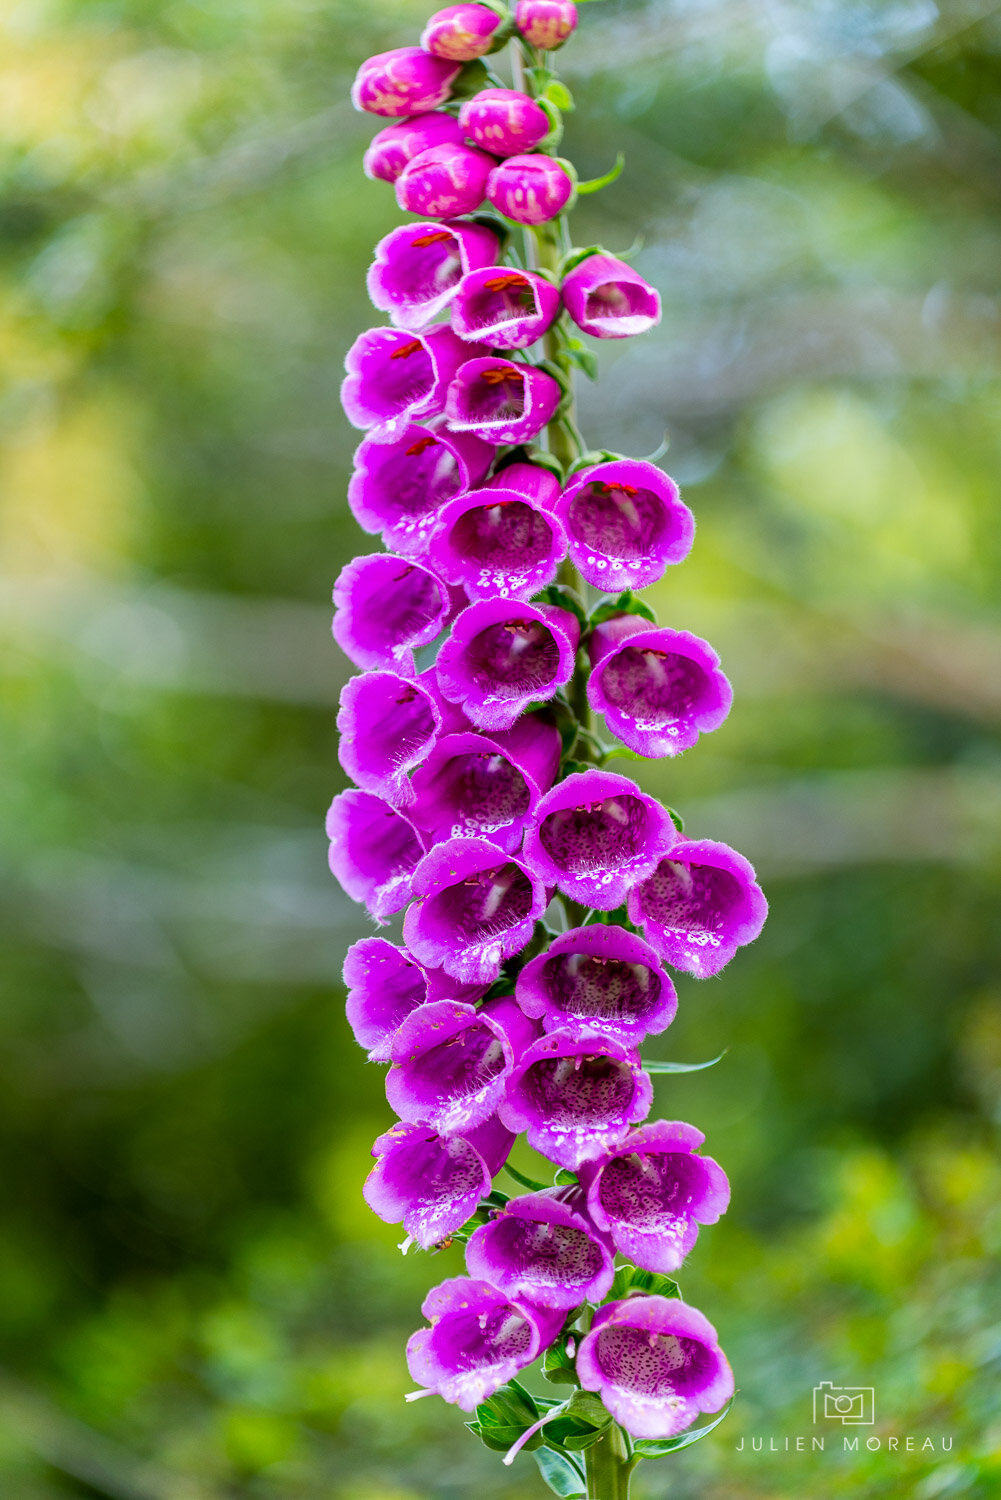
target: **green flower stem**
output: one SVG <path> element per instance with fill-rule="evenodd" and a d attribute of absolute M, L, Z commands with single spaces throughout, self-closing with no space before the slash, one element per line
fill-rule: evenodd
<path fill-rule="evenodd" d="M 629 1456 L 623 1434 L 617 1425 L 613 1423 L 604 1437 L 585 1451 L 585 1462 L 588 1500 L 629 1500 L 630 1476 L 637 1460 Z"/>

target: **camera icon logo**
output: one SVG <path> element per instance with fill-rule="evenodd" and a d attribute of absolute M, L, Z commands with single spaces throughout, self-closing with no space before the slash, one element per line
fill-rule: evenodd
<path fill-rule="evenodd" d="M 813 1389 L 813 1419 L 815 1424 L 822 1420 L 838 1421 L 845 1425 L 875 1425 L 874 1387 L 837 1387 L 828 1381 L 823 1381 Z"/>

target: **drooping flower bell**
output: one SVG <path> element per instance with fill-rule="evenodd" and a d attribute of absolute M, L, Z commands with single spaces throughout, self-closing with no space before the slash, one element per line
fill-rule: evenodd
<path fill-rule="evenodd" d="M 612 1238 L 616 1250 L 642 1268 L 667 1275 L 677 1270 L 697 1240 L 698 1226 L 716 1223 L 729 1204 L 729 1183 L 714 1159 L 694 1154 L 705 1138 L 703 1132 L 683 1122 L 656 1121 L 640 1126 L 609 1154 L 583 1168 L 582 1179 L 587 1189 L 588 1210 L 596 1226 Z"/>
<path fill-rule="evenodd" d="M 509 157 L 493 168 L 486 184 L 486 197 L 494 208 L 516 223 L 529 226 L 545 223 L 557 217 L 569 203 L 577 188 L 569 171 L 558 159 L 542 154 L 522 154 Z"/>
<path fill-rule="evenodd" d="M 387 671 L 373 671 L 349 679 L 342 690 L 337 725 L 341 737 L 339 754 L 342 766 L 359 787 L 376 793 L 404 809 L 415 799 L 407 774 L 426 759 L 441 730 L 441 717 L 433 698 L 415 681 Z"/>
<path fill-rule="evenodd" d="M 403 1021 L 390 1047 L 391 1068 L 386 1078 L 386 1093 L 389 1104 L 404 1122 L 428 1125 L 444 1136 L 467 1133 L 489 1120 L 497 1110 L 518 1056 L 533 1039 L 537 1030 L 509 997 L 485 1003 L 481 1008 L 446 1000 L 427 1004 L 411 1012 Z"/>
<path fill-rule="evenodd" d="M 330 869 L 350 898 L 364 904 L 375 921 L 382 924 L 411 900 L 413 892 L 413 876 L 424 855 L 423 843 L 413 824 L 391 804 L 369 792 L 351 788 L 334 797 L 326 818 L 326 831 L 329 841 L 328 860 Z"/>
<path fill-rule="evenodd" d="M 447 218 L 474 212 L 484 200 L 489 177 L 496 160 L 481 150 L 459 143 L 434 146 L 414 156 L 394 183 L 396 198 L 401 209 L 434 219 Z"/>
<path fill-rule="evenodd" d="M 524 828 L 542 793 L 551 785 L 558 766 L 561 742 L 555 726 L 541 723 L 536 716 L 522 716 L 509 731 L 501 731 L 490 737 L 469 733 L 442 735 L 412 779 L 415 800 L 411 815 L 430 845 L 450 837 L 484 837 L 511 854 L 520 848 Z"/>
<path fill-rule="evenodd" d="M 348 487 L 348 502 L 359 525 L 369 533 L 380 533 L 387 549 L 410 555 L 424 552 L 445 502 L 481 483 L 493 458 L 494 448 L 473 434 L 453 432 L 437 421 L 427 426 L 409 424 L 390 443 L 365 438 L 354 455 L 354 468 Z"/>
<path fill-rule="evenodd" d="M 716 1330 L 700 1312 L 677 1299 L 660 1296 L 638 1296 L 600 1306 L 595 1314 L 590 1330 L 582 1339 L 576 1355 L 576 1374 L 583 1388 L 598 1393 L 611 1415 L 635 1438 L 661 1439 L 675 1436 L 691 1424 L 699 1413 L 713 1413 L 721 1409 L 734 1393 L 733 1374 L 718 1344 Z"/>
<path fill-rule="evenodd" d="M 483 56 L 494 46 L 498 29 L 503 25 L 503 17 L 496 11 L 478 3 L 461 3 L 449 6 L 434 13 L 429 19 L 420 38 L 421 47 L 435 56 L 453 61 L 464 62 Z"/>
<path fill-rule="evenodd" d="M 451 318 L 453 331 L 465 340 L 505 349 L 518 349 L 527 347 L 541 338 L 559 315 L 560 293 L 555 285 L 539 274 L 495 265 L 472 271 L 463 278 L 454 295 Z"/>
<path fill-rule="evenodd" d="M 523 857 L 527 865 L 548 885 L 555 885 L 572 899 L 600 910 L 611 910 L 622 904 L 629 890 L 650 875 L 679 838 L 668 811 L 625 776 L 595 769 L 571 774 L 541 798 L 525 837 Z"/>
<path fill-rule="evenodd" d="M 404 918 L 403 933 L 405 944 L 422 965 L 442 969 L 463 983 L 493 983 L 499 975 L 501 963 L 526 945 L 548 902 L 544 886 L 522 863 L 485 838 L 454 838 L 437 845 L 421 860 L 414 873 L 412 887 L 415 898 Z"/>
<path fill-rule="evenodd" d="M 393 1037 L 407 1015 L 429 999 L 427 977 L 424 971 L 406 952 L 383 938 L 369 937 L 358 940 L 347 950 L 342 976 L 347 989 L 346 1017 L 358 1044 L 367 1050 L 369 1061 L 384 1062 L 389 1060 L 389 1047 Z"/>
<path fill-rule="evenodd" d="M 374 554 L 353 559 L 341 570 L 332 592 L 336 611 L 332 626 L 333 636 L 350 660 L 361 669 L 389 669 L 409 678 L 415 676 L 414 650 L 433 641 L 439 634 L 453 606 L 446 586 L 428 569 L 413 560 L 386 554 Z"/>
<path fill-rule="evenodd" d="M 552 127 L 549 117 L 541 105 L 524 93 L 511 89 L 493 88 L 483 90 L 461 104 L 459 115 L 459 125 L 466 136 L 482 149 L 500 158 L 530 152 L 546 138 Z"/>
<path fill-rule="evenodd" d="M 767 913 L 767 902 L 756 881 L 753 867 L 743 856 L 725 844 L 713 841 L 681 839 L 629 896 L 629 919 L 643 928 L 645 936 L 666 962 L 701 979 L 718 973 L 734 955 L 737 948 L 753 941 L 761 932 Z"/>
<path fill-rule="evenodd" d="M 646 757 L 674 756 L 693 746 L 701 734 L 717 729 L 728 715 L 732 699 L 731 686 L 719 667 L 719 656 L 707 642 L 689 632 L 659 628 L 635 615 L 616 617 L 596 627 L 589 640 L 592 668 L 588 684 L 588 700 L 596 711 L 604 714 L 609 727 L 627 747 Z"/>
<path fill-rule="evenodd" d="M 393 1037 L 410 1012 L 427 1003 L 447 998 L 472 1003 L 482 997 L 486 986 L 464 986 L 440 969 L 425 969 L 405 950 L 380 937 L 365 937 L 352 944 L 345 957 L 343 977 L 346 988 L 346 1015 L 357 1043 L 368 1051 L 368 1061 L 388 1062 Z"/>
<path fill-rule="evenodd" d="M 388 441 L 418 417 L 430 416 L 442 411 L 450 382 L 469 355 L 469 348 L 446 326 L 436 326 L 421 334 L 394 328 L 377 328 L 364 331 L 353 343 L 344 362 L 347 372 L 341 388 L 342 405 L 350 423 L 360 429 L 374 429 L 373 436 Z"/>
<path fill-rule="evenodd" d="M 657 952 L 644 940 L 618 926 L 596 923 L 562 933 L 551 941 L 547 952 L 535 956 L 519 972 L 516 982 L 516 1000 L 528 1016 L 541 1020 L 547 1032 L 560 1029 L 578 1037 L 586 1032 L 610 1037 L 628 1047 L 637 1047 L 647 1035 L 663 1032 L 676 1015 L 677 998 L 673 984 L 661 967 Z"/>
<path fill-rule="evenodd" d="M 424 329 L 454 297 L 464 276 L 495 263 L 499 240 L 491 230 L 477 223 L 431 221 L 397 227 L 378 242 L 367 276 L 368 293 L 375 307 L 388 313 L 395 326 L 416 331 Z"/>
<path fill-rule="evenodd" d="M 529 1145 L 552 1161 L 573 1171 L 604 1154 L 624 1139 L 632 1125 L 646 1118 L 652 1103 L 652 1083 L 636 1052 L 604 1036 L 561 1030 L 549 1033 L 527 1048 L 507 1082 L 507 1091 L 498 1111 L 502 1122 L 514 1131 L 525 1131 Z"/>
<path fill-rule="evenodd" d="M 432 112 L 397 121 L 386 127 L 374 136 L 364 157 L 363 165 L 366 176 L 373 180 L 381 180 L 391 184 L 395 182 L 409 161 L 416 155 L 434 146 L 461 143 L 464 137 L 463 131 L 455 117 L 446 113 Z"/>
<path fill-rule="evenodd" d="M 503 599 L 486 599 L 470 605 L 455 620 L 450 637 L 441 645 L 436 664 L 439 685 L 446 698 L 460 705 L 476 727 L 489 731 L 508 729 L 530 702 L 547 702 L 572 676 L 579 629 L 576 616 L 550 605 L 534 605 Z"/>
<path fill-rule="evenodd" d="M 427 1251 L 464 1225 L 491 1188 L 491 1180 L 507 1159 L 514 1137 L 494 1116 L 467 1134 L 442 1137 L 429 1127 L 399 1122 L 375 1142 L 371 1153 L 378 1159 L 362 1190 L 366 1203 L 386 1223 L 402 1223 L 408 1234 Z"/>
<path fill-rule="evenodd" d="M 561 289 L 564 303 L 572 319 L 581 330 L 596 338 L 624 338 L 644 333 L 659 323 L 661 316 L 661 301 L 659 293 L 625 262 L 603 253 L 587 256 L 565 275 Z"/>
<path fill-rule="evenodd" d="M 587 582 L 609 592 L 640 589 L 659 580 L 668 565 L 682 562 L 691 550 L 695 528 L 693 513 L 682 503 L 676 484 L 652 463 L 638 460 L 611 460 L 577 472 L 571 479 L 555 509 L 567 532 L 570 557 Z"/>
<path fill-rule="evenodd" d="M 470 431 L 487 441 L 499 444 L 521 444 L 536 436 L 554 414 L 561 398 L 561 389 L 555 378 L 537 367 L 493 357 L 465 359 L 448 387 L 445 405 L 446 418 L 450 427 L 458 431 Z"/>
<path fill-rule="evenodd" d="M 520 35 L 533 46 L 543 50 L 555 50 L 563 45 L 577 26 L 577 13 L 575 4 L 570 0 L 518 0 L 515 10 L 515 24 Z"/>
<path fill-rule="evenodd" d="M 460 64 L 431 55 L 419 47 L 402 47 L 372 56 L 361 64 L 351 90 L 352 103 L 356 109 L 387 117 L 403 117 L 432 111 L 449 98 L 452 84 L 460 69 Z"/>
<path fill-rule="evenodd" d="M 613 1258 L 607 1245 L 584 1214 L 574 1209 L 565 1188 L 515 1197 L 472 1234 L 466 1248 L 466 1267 L 471 1276 L 483 1279 L 514 1300 L 566 1311 L 588 1301 L 600 1302 L 609 1292 L 614 1276 Z"/>
<path fill-rule="evenodd" d="M 428 544 L 428 559 L 444 580 L 463 587 L 471 601 L 492 598 L 528 598 L 552 583 L 567 550 L 564 529 L 550 509 L 560 487 L 554 475 L 537 465 L 516 463 L 501 471 L 483 487 L 457 496 L 439 511 L 438 524 Z"/>
<path fill-rule="evenodd" d="M 449 1279 L 430 1292 L 421 1309 L 432 1326 L 414 1333 L 407 1343 L 407 1360 L 411 1375 L 419 1385 L 470 1412 L 529 1364 L 552 1342 L 563 1320 L 564 1313 L 515 1303 L 484 1281 L 460 1277 Z"/>

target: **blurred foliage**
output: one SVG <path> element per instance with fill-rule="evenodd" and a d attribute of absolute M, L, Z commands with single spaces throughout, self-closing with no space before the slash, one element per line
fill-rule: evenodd
<path fill-rule="evenodd" d="M 406 1406 L 402 1345 L 426 1286 L 459 1268 L 457 1252 L 405 1258 L 359 1198 L 370 1142 L 389 1120 L 377 1070 L 364 1066 L 343 1022 L 339 959 L 361 923 L 327 876 L 321 814 L 337 787 L 333 714 L 346 668 L 328 640 L 325 599 L 340 564 L 361 545 L 343 501 L 354 441 L 337 408 L 343 349 L 371 319 L 361 288 L 371 244 L 397 220 L 391 193 L 359 172 L 372 123 L 350 112 L 346 87 L 362 57 L 415 36 L 431 0 L 0 0 L 0 620 L 4 693 L 2 1135 L 0 1490 L 16 1500 L 422 1500 L 526 1500 L 542 1491 L 530 1457 L 504 1470 L 438 1401 Z M 661 1046 L 678 1059 L 730 1053 L 716 1070 L 658 1081 L 658 1111 L 696 1121 L 734 1180 L 733 1209 L 691 1255 L 684 1290 L 718 1325 L 742 1390 L 715 1437 L 639 1475 L 639 1496 L 985 1498 L 1001 1490 L 997 1262 L 1001 1247 L 999 881 L 1001 326 L 1001 12 L 985 0 L 608 0 L 587 7 L 564 65 L 578 102 L 564 144 L 586 178 L 605 171 L 621 145 L 627 172 L 577 211 L 579 243 L 643 241 L 637 264 L 666 294 L 658 336 L 602 352 L 603 381 L 582 394 L 588 440 L 640 455 L 671 434 L 668 460 L 700 522 L 696 552 L 654 592 L 661 619 L 706 634 L 721 651 L 738 695 L 729 724 L 678 763 L 642 771 L 698 834 L 731 840 L 758 864 L 773 904 L 766 935 L 713 985 L 681 984 L 681 1017 Z M 810 1451 L 814 1384 L 875 1386 L 878 1450 L 844 1454 L 834 1423 L 823 1456 Z"/>

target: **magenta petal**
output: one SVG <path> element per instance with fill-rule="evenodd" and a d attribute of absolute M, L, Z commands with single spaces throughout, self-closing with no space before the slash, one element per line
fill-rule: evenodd
<path fill-rule="evenodd" d="M 555 579 L 560 562 L 566 556 L 566 538 L 561 524 L 546 508 L 516 491 L 493 485 L 457 496 L 440 510 L 437 526 L 428 544 L 428 559 L 446 581 L 463 586 L 472 601 L 490 598 L 525 598 L 540 591 Z"/>
<path fill-rule="evenodd" d="M 375 1143 L 373 1153 L 378 1159 L 364 1186 L 363 1195 L 370 1208 L 387 1223 L 402 1222 L 409 1235 L 424 1249 L 429 1249 L 461 1227 L 475 1211 L 481 1199 L 490 1191 L 491 1179 L 507 1157 L 514 1138 L 494 1117 L 464 1136 L 442 1137 L 426 1126 L 398 1123 Z"/>
<path fill-rule="evenodd" d="M 613 1257 L 589 1220 L 568 1205 L 559 1189 L 513 1198 L 486 1223 L 475 1230 L 466 1247 L 466 1265 L 470 1275 L 487 1281 L 511 1298 L 555 1309 L 569 1310 L 587 1301 L 599 1302 L 608 1294 L 614 1275 Z"/>
<path fill-rule="evenodd" d="M 460 64 L 429 55 L 418 47 L 402 47 L 372 56 L 361 64 L 351 91 L 352 101 L 356 109 L 390 117 L 410 116 L 434 110 L 449 97 L 452 83 L 459 71 Z"/>
<path fill-rule="evenodd" d="M 382 180 L 391 184 L 395 182 L 409 161 L 416 155 L 436 145 L 462 143 L 463 131 L 458 121 L 449 114 L 432 112 L 397 121 L 375 134 L 364 157 L 363 168 L 366 176 L 373 180 Z"/>
<path fill-rule="evenodd" d="M 406 951 L 395 946 L 383 938 L 372 937 L 359 940 L 349 948 L 345 958 L 343 977 L 347 988 L 346 1015 L 358 1044 L 367 1049 L 370 1061 L 388 1062 L 392 1040 L 407 1014 L 430 999 L 427 977 Z"/>
<path fill-rule="evenodd" d="M 344 360 L 347 374 L 341 388 L 341 401 L 349 421 L 358 428 L 371 429 L 376 440 L 391 441 L 416 418 L 435 415 L 443 410 L 448 388 L 460 366 L 468 359 L 469 349 L 447 326 L 435 326 L 420 334 L 396 328 L 377 328 L 364 331 L 355 341 Z"/>
<path fill-rule="evenodd" d="M 576 1035 L 568 1031 L 553 1031 L 525 1050 L 508 1083 L 507 1092 L 499 1111 L 502 1122 L 514 1131 L 525 1130 L 529 1144 L 547 1158 L 572 1170 L 605 1154 L 625 1138 L 630 1127 L 644 1118 L 652 1105 L 652 1084 L 636 1052 L 612 1040 L 593 1034 Z"/>
<path fill-rule="evenodd" d="M 407 774 L 424 761 L 434 745 L 441 727 L 441 717 L 432 697 L 415 682 L 392 672 L 375 671 L 350 679 L 342 691 L 336 725 L 341 735 L 339 754 L 341 765 L 359 786 L 387 798 L 397 806 L 407 806 L 415 798 Z"/>
<path fill-rule="evenodd" d="M 423 843 L 412 823 L 388 803 L 368 792 L 350 789 L 335 797 L 327 814 L 326 829 L 330 842 L 328 857 L 330 869 L 351 899 L 364 903 L 374 919 L 380 923 L 407 904 L 412 894 L 412 877 L 423 856 Z"/>
<path fill-rule="evenodd" d="M 336 609 L 331 631 L 337 643 L 354 664 L 363 669 L 388 668 L 408 677 L 415 676 L 414 649 L 432 643 L 442 630 L 453 604 L 445 587 L 431 571 L 416 562 L 387 554 L 375 554 L 355 559 L 344 567 L 334 586 L 333 597 Z"/>
<path fill-rule="evenodd" d="M 419 331 L 426 327 L 455 296 L 464 278 L 494 264 L 498 247 L 497 235 L 482 225 L 459 221 L 409 224 L 398 227 L 379 240 L 366 282 L 373 305 L 389 314 L 394 324 L 402 328 Z"/>
<path fill-rule="evenodd" d="M 495 159 L 486 153 L 462 144 L 442 144 L 414 156 L 397 179 L 395 185 L 396 199 L 402 210 L 433 219 L 450 219 L 459 215 L 473 213 L 482 204 Z"/>
<path fill-rule="evenodd" d="M 680 563 L 691 550 L 695 527 L 693 515 L 681 501 L 676 484 L 650 462 L 634 460 L 613 460 L 578 472 L 572 479 L 555 509 L 567 533 L 570 557 L 588 583 L 611 592 L 641 589 L 659 580 L 668 565 Z"/>
<path fill-rule="evenodd" d="M 449 1000 L 429 1003 L 409 1013 L 399 1028 L 390 1047 L 391 1068 L 385 1082 L 388 1102 L 400 1117 L 410 1123 L 429 1125 L 442 1135 L 464 1134 L 483 1124 L 497 1112 L 519 1049 L 536 1031 L 512 1003 L 490 1002 L 479 1009 Z"/>
<path fill-rule="evenodd" d="M 471 605 L 456 618 L 450 638 L 442 645 L 435 665 L 441 690 L 449 700 L 459 704 L 476 726 L 489 731 L 509 728 L 530 702 L 546 702 L 572 677 L 579 627 L 575 616 L 552 606 L 537 606 L 501 599 L 486 599 Z"/>
<path fill-rule="evenodd" d="M 527 42 L 541 50 L 555 50 L 564 44 L 577 25 L 577 10 L 573 0 L 517 0 L 515 11 L 515 21 L 518 32 Z"/>
<path fill-rule="evenodd" d="M 689 632 L 654 627 L 636 616 L 619 616 L 597 626 L 590 640 L 592 671 L 588 685 L 588 699 L 597 712 L 604 714 L 609 727 L 627 747 L 646 757 L 674 756 L 693 746 L 701 734 L 718 728 L 727 717 L 733 697 L 729 682 L 719 668 L 719 657 L 708 643 Z"/>
<path fill-rule="evenodd" d="M 535 273 L 494 265 L 481 269 L 472 270 L 459 282 L 452 301 L 451 319 L 453 331 L 465 340 L 486 344 L 494 348 L 518 349 L 527 347 L 541 338 L 558 316 L 560 308 L 560 292 L 549 280 Z"/>
<path fill-rule="evenodd" d="M 600 1307 L 576 1355 L 576 1371 L 583 1389 L 599 1393 L 610 1414 L 636 1438 L 659 1439 L 673 1437 L 688 1427 L 698 1414 L 719 1411 L 734 1392 L 733 1374 L 718 1344 L 715 1330 L 700 1312 L 677 1299 L 658 1296 L 636 1296 Z"/>
<path fill-rule="evenodd" d="M 553 939 L 547 951 L 530 960 L 517 974 L 516 997 L 525 1014 L 542 1021 L 547 1031 L 563 1029 L 578 1037 L 586 1031 L 612 1038 L 626 1046 L 635 1047 L 648 1035 L 662 1033 L 674 1018 L 678 1002 L 673 983 L 661 968 L 658 954 L 647 942 L 621 927 L 596 923 L 564 933 Z"/>
<path fill-rule="evenodd" d="M 575 323 L 585 332 L 597 338 L 622 338 L 646 332 L 660 322 L 661 300 L 657 291 L 626 263 L 604 254 L 588 256 L 564 277 L 561 289 L 565 305 Z"/>
<path fill-rule="evenodd" d="M 643 928 L 647 939 L 668 963 L 701 979 L 716 974 L 730 961 L 737 949 L 758 937 L 767 915 L 767 901 L 756 882 L 754 869 L 744 857 L 728 846 L 713 840 L 679 840 L 657 867 L 629 896 L 629 919 Z"/>
<path fill-rule="evenodd" d="M 445 502 L 480 483 L 492 460 L 495 449 L 472 434 L 453 432 L 439 425 L 425 426 L 410 424 L 389 443 L 366 438 L 356 451 L 347 499 L 359 526 L 372 533 L 381 533 L 386 548 L 409 556 L 425 552 Z"/>
<path fill-rule="evenodd" d="M 420 38 L 422 48 L 435 56 L 461 62 L 470 61 L 487 53 L 493 45 L 498 27 L 503 23 L 499 13 L 483 5 L 475 3 L 461 3 L 449 6 L 434 13 L 429 19 Z"/>
<path fill-rule="evenodd" d="M 668 811 L 627 778 L 609 772 L 592 770 L 571 774 L 541 798 L 525 837 L 524 860 L 548 886 L 555 884 L 572 899 L 601 910 L 611 910 L 622 904 L 631 888 L 654 872 L 661 857 L 676 843 L 678 836 Z"/>
<path fill-rule="evenodd" d="M 539 153 L 510 156 L 493 169 L 486 184 L 486 195 L 491 205 L 508 218 L 522 225 L 537 225 L 552 220 L 563 210 L 575 193 L 575 184 L 565 167 L 555 158 Z"/>
<path fill-rule="evenodd" d="M 464 101 L 460 107 L 459 124 L 466 136 L 482 149 L 496 156 L 505 157 L 532 151 L 551 132 L 551 123 L 544 109 L 526 94 L 510 89 L 492 88 L 482 90 L 473 97 Z"/>
<path fill-rule="evenodd" d="M 407 1344 L 407 1364 L 415 1381 L 469 1412 L 536 1358 L 554 1339 L 563 1320 L 563 1314 L 510 1301 L 485 1282 L 456 1276 L 431 1291 L 422 1310 L 432 1325 L 413 1334 Z"/>
<path fill-rule="evenodd" d="M 699 1130 L 682 1122 L 655 1121 L 632 1131 L 618 1147 L 592 1165 L 588 1186 L 588 1209 L 597 1227 L 611 1235 L 617 1250 L 637 1265 L 654 1272 L 670 1274 L 677 1270 L 697 1239 L 699 1224 L 714 1224 L 729 1204 L 729 1183 L 714 1159 L 694 1154 L 704 1138 Z"/>
<path fill-rule="evenodd" d="M 542 883 L 496 845 L 482 838 L 454 838 L 437 845 L 420 861 L 413 887 L 417 897 L 404 918 L 404 938 L 409 949 L 423 966 L 441 968 L 463 983 L 491 983 L 498 977 L 503 960 L 520 951 L 529 939 L 549 900 Z"/>
<path fill-rule="evenodd" d="M 416 798 L 412 814 L 430 844 L 452 837 L 485 837 L 509 854 L 519 849 L 525 824 L 536 804 L 540 793 L 513 759 L 495 740 L 469 733 L 441 737 L 416 773 L 412 786 Z"/>
<path fill-rule="evenodd" d="M 446 395 L 445 412 L 449 426 L 458 431 L 471 431 L 489 442 L 518 444 L 526 442 L 537 435 L 554 414 L 561 398 L 560 386 L 553 377 L 536 367 L 494 357 L 467 359 L 453 378 Z"/>

